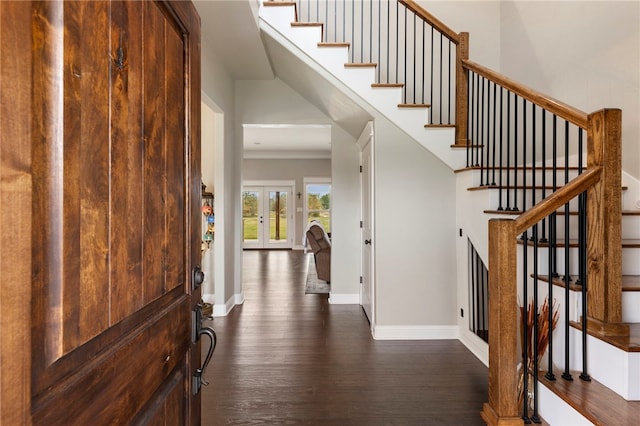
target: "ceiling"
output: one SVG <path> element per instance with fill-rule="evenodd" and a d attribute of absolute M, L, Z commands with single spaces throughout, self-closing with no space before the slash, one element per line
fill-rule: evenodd
<path fill-rule="evenodd" d="M 202 49 L 211 49 L 225 66 L 230 75 L 236 80 L 271 80 L 277 77 L 322 111 L 350 135 L 357 138 L 371 117 L 351 99 L 276 41 L 259 30 L 258 0 L 195 0 L 194 3 L 201 17 L 202 35 Z M 331 126 L 307 125 L 244 123 L 244 136 L 245 158 L 330 158 Z"/>

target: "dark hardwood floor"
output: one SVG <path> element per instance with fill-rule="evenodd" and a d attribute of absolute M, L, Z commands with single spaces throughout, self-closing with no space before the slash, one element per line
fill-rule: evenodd
<path fill-rule="evenodd" d="M 487 401 L 487 368 L 457 340 L 425 341 L 377 341 L 372 338 L 366 318 L 360 306 L 350 305 L 328 305 L 327 295 L 303 294 L 308 259 L 301 251 L 245 251 L 243 273 L 245 301 L 243 305 L 235 307 L 229 315 L 205 322 L 217 331 L 218 345 L 206 375 L 211 385 L 203 387 L 202 404 L 202 424 L 208 425 L 483 425 L 479 414 L 483 402 Z"/>

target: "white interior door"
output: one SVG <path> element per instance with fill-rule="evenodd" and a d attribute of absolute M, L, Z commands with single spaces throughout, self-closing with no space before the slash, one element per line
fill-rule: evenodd
<path fill-rule="evenodd" d="M 242 227 L 243 231 L 243 249 L 260 249 L 293 248 L 293 213 L 292 209 L 293 187 L 289 186 L 245 186 L 242 193 L 243 207 Z"/>
<path fill-rule="evenodd" d="M 361 172 L 362 186 L 362 276 L 363 280 L 361 288 L 361 302 L 364 312 L 372 325 L 374 322 L 374 292 L 372 266 L 373 266 L 372 215 L 372 144 L 371 139 L 364 147 L 362 151 L 362 174 Z"/>

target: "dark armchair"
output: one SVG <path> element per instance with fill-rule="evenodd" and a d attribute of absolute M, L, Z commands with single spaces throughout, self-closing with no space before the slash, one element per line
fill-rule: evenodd
<path fill-rule="evenodd" d="M 331 255 L 331 245 L 324 231 L 320 226 L 312 225 L 306 232 L 307 243 L 311 248 L 314 254 L 318 279 L 325 281 L 330 282 L 331 267 L 330 263 Z"/>

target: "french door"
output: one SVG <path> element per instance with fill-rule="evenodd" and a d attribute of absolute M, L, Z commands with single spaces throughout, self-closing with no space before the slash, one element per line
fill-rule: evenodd
<path fill-rule="evenodd" d="M 242 225 L 243 229 L 243 249 L 265 249 L 292 248 L 293 244 L 294 215 L 292 209 L 293 186 L 245 186 L 242 193 L 243 209 Z"/>

